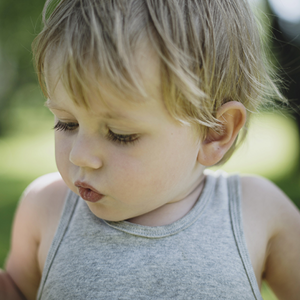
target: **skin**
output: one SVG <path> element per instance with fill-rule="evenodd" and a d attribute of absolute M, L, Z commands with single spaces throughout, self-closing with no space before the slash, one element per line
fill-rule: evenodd
<path fill-rule="evenodd" d="M 193 207 L 201 192 L 205 183 L 204 168 L 218 162 L 230 148 L 246 120 L 246 111 L 243 105 L 234 101 L 225 104 L 219 108 L 216 117 L 224 123 L 224 132 L 220 135 L 210 129 L 205 140 L 197 138 L 193 127 L 180 124 L 172 119 L 163 105 L 158 81 L 159 67 L 153 60 L 147 59 L 140 62 L 147 71 L 143 78 L 150 97 L 144 101 L 131 101 L 112 89 L 108 83 L 103 85 L 103 100 L 91 97 L 89 110 L 72 102 L 60 81 L 56 86 L 47 105 L 55 116 L 55 122 L 72 123 L 70 131 L 55 131 L 56 157 L 57 166 L 60 173 L 48 174 L 34 181 L 27 189 L 17 211 L 13 227 L 12 246 L 6 265 L 6 273 L 0 275 L 14 285 L 15 292 L 17 287 L 27 299 L 35 299 L 45 261 L 59 221 L 68 188 L 78 194 L 78 189 L 74 184 L 76 180 L 81 180 L 91 185 L 105 196 L 98 203 L 87 203 L 90 209 L 97 217 L 115 221 L 124 220 L 148 226 L 159 226 L 169 224 L 181 218 Z M 300 213 L 281 191 L 265 179 L 250 176 L 242 178 L 242 203 L 243 223 L 249 254 L 259 287 L 263 278 L 267 280 L 280 299 L 296 300 L 300 293 L 300 289 L 297 284 L 300 280 Z M 123 145 L 107 137 L 109 130 L 119 135 L 134 135 L 140 138 L 132 144 Z M 125 114 L 126 119 L 120 118 L 120 114 Z"/>
<path fill-rule="evenodd" d="M 105 196 L 98 203 L 88 203 L 89 208 L 98 217 L 113 221 L 131 219 L 157 209 L 168 203 L 174 203 L 190 200 L 189 194 L 198 186 L 203 179 L 203 166 L 197 163 L 198 150 L 200 146 L 194 137 L 194 133 L 189 126 L 183 126 L 173 120 L 164 107 L 162 101 L 152 100 L 134 103 L 127 102 L 113 95 L 107 97 L 111 106 L 106 109 L 106 105 L 99 101 L 90 101 L 91 110 L 76 106 L 65 91 L 61 83 L 58 83 L 52 99 L 47 102 L 55 116 L 55 122 L 70 122 L 76 124 L 71 131 L 57 131 L 55 135 L 56 153 L 56 160 L 59 172 L 69 188 L 78 194 L 78 189 L 74 183 L 78 180 L 86 182 Z M 116 141 L 111 141 L 107 136 L 110 131 L 120 135 L 136 135 L 134 143 L 124 145 Z M 126 120 L 108 118 L 104 116 L 112 112 L 126 112 Z"/>

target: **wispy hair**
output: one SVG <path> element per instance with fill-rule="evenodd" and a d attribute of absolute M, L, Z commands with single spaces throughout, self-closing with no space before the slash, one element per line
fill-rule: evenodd
<path fill-rule="evenodd" d="M 60 76 L 66 89 L 74 102 L 88 106 L 88 99 L 91 88 L 97 90 L 100 78 L 105 78 L 117 89 L 126 93 L 134 92 L 146 96 L 146 91 L 135 66 L 136 51 L 141 43 L 148 41 L 160 60 L 160 78 L 163 100 L 168 111 L 179 122 L 196 125 L 204 139 L 209 128 L 218 132 L 222 131 L 222 123 L 216 119 L 216 111 L 223 104 L 230 101 L 239 101 L 246 107 L 248 114 L 246 129 L 252 113 L 258 111 L 259 107 L 270 105 L 275 99 L 284 100 L 274 82 L 274 74 L 265 58 L 255 19 L 246 0 L 66 0 L 47 0 L 43 13 L 44 28 L 34 41 L 33 46 L 36 70 L 44 93 L 49 98 L 49 92 L 45 84 L 45 65 L 60 55 Z M 221 162 L 225 162 L 233 152 L 236 145 L 234 145 Z"/>

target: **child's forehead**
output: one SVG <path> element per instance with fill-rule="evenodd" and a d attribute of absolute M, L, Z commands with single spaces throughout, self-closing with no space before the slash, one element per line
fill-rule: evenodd
<path fill-rule="evenodd" d="M 97 87 L 91 88 L 87 96 L 88 102 L 88 106 L 84 107 L 92 114 L 95 112 L 99 112 L 99 107 L 101 107 L 101 116 L 105 119 L 115 119 L 127 121 L 133 119 L 130 112 L 137 112 L 148 104 L 151 106 L 150 102 L 160 102 L 161 109 L 165 110 L 165 108 L 160 90 L 158 77 L 155 77 L 156 71 L 150 63 L 148 71 L 143 80 L 145 86 L 146 96 L 142 95 L 139 91 L 131 91 L 119 89 L 115 85 L 105 78 L 99 78 Z M 49 85 L 48 89 L 51 91 L 47 100 L 45 106 L 51 109 L 65 110 L 69 110 L 68 106 L 74 104 L 75 106 L 80 108 L 85 106 L 79 98 L 78 102 L 72 101 L 72 96 L 66 87 L 62 79 L 58 77 L 59 68 L 54 66 L 53 70 L 48 72 L 48 78 L 46 78 L 47 85 Z M 150 76 L 151 70 L 154 73 Z"/>
<path fill-rule="evenodd" d="M 100 118 L 108 121 L 111 120 L 122 122 L 127 124 L 134 124 L 141 121 L 134 117 L 130 110 L 126 106 L 121 108 L 120 106 L 108 105 L 103 105 L 103 101 L 97 101 L 100 99 L 94 99 L 91 106 L 88 110 L 89 116 L 96 116 L 97 118 L 102 117 Z M 44 105 L 52 111 L 57 112 L 71 114 L 75 111 L 70 108 L 69 102 L 63 99 L 52 98 L 52 99 L 48 98 Z M 74 107 L 82 108 L 80 104 Z M 101 109 L 98 108 L 99 104 L 100 104 Z"/>
<path fill-rule="evenodd" d="M 69 116 L 81 119 L 97 120 L 97 122 L 113 122 L 109 124 L 117 124 L 125 128 L 134 130 L 146 128 L 148 129 L 152 128 L 153 123 L 162 122 L 164 125 L 167 119 L 169 123 L 177 123 L 170 115 L 161 99 L 148 99 L 145 101 L 130 101 L 127 96 L 121 97 L 120 93 L 111 92 L 106 94 L 108 96 L 99 98 L 98 96 L 92 97 L 88 109 L 81 104 L 75 104 L 71 99 L 60 80 L 57 85 L 56 89 L 51 98 L 48 98 L 45 104 L 56 116 L 60 116 L 63 118 L 69 118 Z"/>
<path fill-rule="evenodd" d="M 124 88 L 117 86 L 122 76 L 121 71 L 112 78 L 105 69 L 100 69 L 96 62 L 91 62 L 85 67 L 84 74 L 81 76 L 80 81 L 87 86 L 88 90 L 91 91 L 91 97 L 94 97 L 96 93 L 98 96 L 103 98 L 112 97 L 121 97 L 139 101 L 143 98 L 157 98 L 161 91 L 161 78 L 160 65 L 161 65 L 159 56 L 148 41 L 143 41 L 136 48 L 132 57 L 132 61 L 127 62 L 131 64 L 131 73 L 128 82 L 136 80 L 128 89 L 125 85 Z M 75 89 L 78 88 L 78 82 L 72 82 L 73 78 L 80 73 L 75 69 L 66 69 L 66 60 L 63 54 L 57 49 L 53 54 L 53 52 L 48 55 L 45 60 L 45 66 L 44 70 L 46 86 L 50 95 L 57 89 L 58 83 L 63 83 L 66 89 L 66 80 L 73 85 Z"/>

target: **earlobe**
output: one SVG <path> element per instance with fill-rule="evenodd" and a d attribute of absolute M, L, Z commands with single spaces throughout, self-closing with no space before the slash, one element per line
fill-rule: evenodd
<path fill-rule="evenodd" d="M 226 103 L 219 108 L 215 117 L 223 124 L 222 133 L 218 133 L 210 128 L 206 137 L 202 142 L 198 155 L 198 162 L 205 166 L 211 166 L 217 164 L 223 157 L 233 144 L 237 137 L 239 132 L 244 125 L 246 121 L 246 110 L 243 104 L 239 102 L 235 101 L 231 101 Z"/>

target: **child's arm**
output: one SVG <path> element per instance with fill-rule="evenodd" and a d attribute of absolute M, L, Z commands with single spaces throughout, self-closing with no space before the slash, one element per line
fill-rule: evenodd
<path fill-rule="evenodd" d="M 270 251 L 266 264 L 265 278 L 279 299 L 284 299 L 293 300 L 300 299 L 300 215 L 298 210 L 281 191 L 278 191 L 273 195 L 275 228 L 273 236 L 269 243 Z"/>
<path fill-rule="evenodd" d="M 15 215 L 12 233 L 11 249 L 6 264 L 6 272 L 1 274 L 1 286 L 5 286 L 6 296 L 1 297 L 1 299 L 15 299 L 14 296 L 16 293 L 21 294 L 28 299 L 35 299 L 40 278 L 40 274 L 38 266 L 37 256 L 40 237 L 40 221 L 38 209 L 37 200 L 34 195 L 35 189 L 33 184 L 25 191 Z"/>
<path fill-rule="evenodd" d="M 54 218 L 58 218 L 62 203 L 58 204 L 58 197 L 57 193 L 61 193 L 62 188 L 61 179 L 55 172 L 41 177 L 34 181 L 26 190 L 21 200 L 15 216 L 12 234 L 11 250 L 5 267 L 6 271 L 1 274 L 0 281 L 0 299 L 23 299 L 15 296 L 18 292 L 22 294 L 25 299 L 36 299 L 36 297 L 41 277 L 41 256 L 45 256 L 40 249 L 41 242 L 50 239 L 49 231 L 51 230 Z M 7 294 L 5 298 L 1 293 L 4 287 Z M 58 211 L 58 217 L 55 215 Z"/>
<path fill-rule="evenodd" d="M 9 274 L 0 269 L 0 299 L 3 300 L 24 300 L 25 298 L 22 294 L 9 275 Z"/>
<path fill-rule="evenodd" d="M 248 198 L 247 203 L 243 206 L 254 206 L 248 210 L 252 210 L 251 217 L 254 223 L 252 223 L 252 230 L 256 236 L 261 234 L 261 232 L 267 232 L 268 240 L 263 273 L 263 278 L 267 281 L 269 285 L 280 300 L 300 300 L 300 215 L 299 211 L 291 201 L 287 198 L 283 192 L 270 182 L 261 178 L 248 177 L 244 179 L 243 190 L 243 197 Z M 255 230 L 255 223 L 262 224 L 266 229 L 259 229 Z"/>

